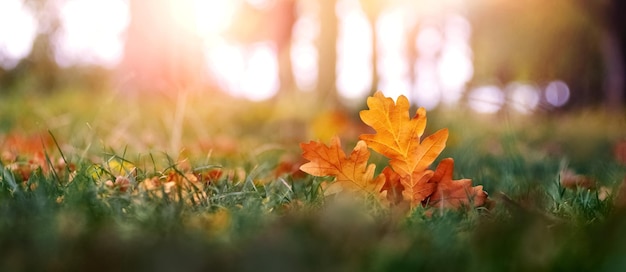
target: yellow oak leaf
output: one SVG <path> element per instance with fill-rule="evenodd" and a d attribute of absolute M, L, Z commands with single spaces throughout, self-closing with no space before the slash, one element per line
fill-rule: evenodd
<path fill-rule="evenodd" d="M 364 141 L 359 141 L 348 158 L 342 149 L 338 136 L 331 139 L 330 147 L 315 141 L 300 144 L 303 151 L 302 157 L 310 161 L 299 167 L 302 171 L 315 176 L 334 176 L 336 186 L 341 186 L 341 189 L 356 192 L 357 191 L 379 195 L 381 189 L 385 182 L 385 175 L 374 176 L 375 168 L 374 164 L 368 164 L 370 153 L 366 144 Z"/>
<path fill-rule="evenodd" d="M 420 141 L 425 129 L 427 120 L 425 108 L 419 108 L 413 118 L 409 117 L 410 104 L 406 96 L 400 96 L 394 104 L 393 99 L 385 97 L 381 92 L 377 92 L 366 100 L 369 110 L 360 111 L 362 121 L 375 130 L 377 134 L 363 134 L 359 139 L 366 142 L 369 147 L 390 159 L 389 163 L 392 168 L 401 178 L 401 183 L 404 187 L 403 195 L 406 200 L 411 202 L 411 206 L 415 207 L 433 192 L 434 188 L 433 184 L 428 184 L 428 180 L 433 172 L 427 169 L 443 150 L 448 137 L 448 129 L 442 129 Z"/>
<path fill-rule="evenodd" d="M 446 158 L 441 161 L 435 171 L 429 182 L 429 183 L 437 185 L 434 192 L 426 201 L 428 206 L 444 209 L 458 209 L 464 207 L 476 206 L 477 207 L 485 205 L 488 196 L 481 185 L 472 187 L 472 183 L 471 179 L 467 179 L 453 180 L 454 159 L 450 158 Z"/>

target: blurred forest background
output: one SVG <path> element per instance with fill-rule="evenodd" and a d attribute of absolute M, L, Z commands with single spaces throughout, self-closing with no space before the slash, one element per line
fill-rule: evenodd
<path fill-rule="evenodd" d="M 50 94 L 69 89 L 85 91 L 114 90 L 131 93 L 174 93 L 183 91 L 206 92 L 208 98 L 217 91 L 252 100 L 265 100 L 283 96 L 296 96 L 300 92 L 315 92 L 320 100 L 331 105 L 363 98 L 380 88 L 389 96 L 404 94 L 415 103 L 428 109 L 465 103 L 480 112 L 497 112 L 506 107 L 526 114 L 537 109 L 576 108 L 589 106 L 620 110 L 626 101 L 625 77 L 626 49 L 626 2 L 617 0 L 580 1 L 574 0 L 539 1 L 463 0 L 428 1 L 412 0 L 102 0 L 1 0 L 0 5 L 0 95 L 14 93 Z"/>

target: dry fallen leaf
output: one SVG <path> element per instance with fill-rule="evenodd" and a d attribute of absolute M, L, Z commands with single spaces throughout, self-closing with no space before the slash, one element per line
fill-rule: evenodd
<path fill-rule="evenodd" d="M 483 186 L 480 185 L 472 187 L 471 179 L 467 179 L 453 180 L 453 176 L 454 160 L 451 158 L 446 158 L 441 161 L 438 166 L 429 182 L 436 184 L 435 192 L 428 198 L 427 203 L 430 206 L 440 208 L 457 209 L 462 207 L 479 206 L 483 206 L 487 199 L 487 195 L 483 190 Z"/>
<path fill-rule="evenodd" d="M 361 191 L 378 195 L 385 181 L 384 175 L 380 175 L 374 178 L 375 164 L 368 164 L 370 153 L 365 142 L 359 141 L 348 158 L 341 148 L 339 137 L 335 137 L 331 140 L 330 147 L 321 143 L 313 141 L 307 144 L 303 143 L 301 147 L 304 152 L 302 156 L 309 161 L 300 167 L 302 171 L 315 176 L 336 176 L 335 183 L 343 189 L 351 191 Z"/>
<path fill-rule="evenodd" d="M 380 91 L 367 99 L 368 110 L 361 111 L 360 116 L 364 123 L 375 130 L 376 134 L 362 134 L 359 141 L 348 158 L 341 148 L 339 137 L 332 138 L 330 147 L 315 141 L 300 146 L 303 150 L 303 158 L 310 161 L 299 168 L 303 171 L 314 176 L 335 176 L 335 182 L 330 184 L 325 182 L 321 184 L 326 195 L 338 193 L 344 190 L 365 192 L 378 195 L 382 205 L 391 205 L 395 212 L 401 212 L 420 205 L 427 205 L 449 209 L 457 209 L 461 207 L 482 206 L 491 203 L 481 186 L 472 187 L 470 179 L 452 180 L 454 163 L 452 159 L 444 159 L 434 172 L 428 168 L 444 149 L 448 138 L 448 129 L 442 129 L 429 136 L 422 139 L 427 121 L 425 109 L 419 108 L 413 118 L 409 117 L 410 101 L 404 96 L 400 96 L 396 102 L 384 96 Z M 389 159 L 389 166 L 385 168 L 379 176 L 374 177 L 375 166 L 367 163 L 370 156 L 368 147 Z"/>
<path fill-rule="evenodd" d="M 419 108 L 413 118 L 409 118 L 409 100 L 404 96 L 400 96 L 394 104 L 393 99 L 385 97 L 380 91 L 373 96 L 368 98 L 367 102 L 369 109 L 360 112 L 361 119 L 376 131 L 376 134 L 367 134 L 361 135 L 360 139 L 366 142 L 369 147 L 390 159 L 389 164 L 400 177 L 404 189 L 403 193 L 405 200 L 411 201 L 413 208 L 431 194 L 435 187 L 427 182 L 432 173 L 428 168 L 445 147 L 448 136 L 448 129 L 442 129 L 420 141 L 425 129 L 427 120 L 425 108 Z"/>
<path fill-rule="evenodd" d="M 400 202 L 404 199 L 402 195 L 404 188 L 401 182 L 401 177 L 389 167 L 385 167 L 382 172 L 385 177 L 386 181 L 381 191 L 386 191 L 388 200 L 393 204 L 396 204 Z"/>
<path fill-rule="evenodd" d="M 622 140 L 617 143 L 616 143 L 614 147 L 614 151 L 615 159 L 620 163 L 624 165 L 626 165 L 626 140 Z"/>
<path fill-rule="evenodd" d="M 3 138 L 0 138 L 0 150 L 4 151 L 3 157 L 16 156 L 27 156 L 42 153 L 40 154 L 49 153 L 55 144 L 54 140 L 50 134 L 42 132 L 30 135 L 26 135 L 15 133 L 7 135 Z"/>
<path fill-rule="evenodd" d="M 576 174 L 573 170 L 569 169 L 563 169 L 560 173 L 560 182 L 563 187 L 570 189 L 575 189 L 579 187 L 586 189 L 595 189 L 596 185 L 596 181 L 589 177 L 582 175 Z"/>
<path fill-rule="evenodd" d="M 275 167 L 273 175 L 274 178 L 278 178 L 284 175 L 288 175 L 296 179 L 303 178 L 306 174 L 300 170 L 300 166 L 304 164 L 304 161 L 300 158 L 283 157 L 285 158 L 281 158 L 277 166 Z"/>

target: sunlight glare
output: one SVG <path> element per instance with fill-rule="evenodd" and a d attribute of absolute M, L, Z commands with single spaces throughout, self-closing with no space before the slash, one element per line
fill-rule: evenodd
<path fill-rule="evenodd" d="M 316 85 L 318 74 L 318 54 L 317 49 L 314 44 L 303 42 L 296 42 L 292 45 L 291 56 L 294 78 L 299 89 L 306 91 L 313 90 Z"/>
<path fill-rule="evenodd" d="M 313 90 L 316 86 L 318 74 L 318 52 L 315 44 L 319 34 L 319 20 L 312 15 L 304 14 L 295 23 L 293 31 L 293 39 L 290 53 L 294 78 L 299 89 L 306 91 Z"/>
<path fill-rule="evenodd" d="M 405 18 L 403 10 L 398 8 L 392 8 L 384 11 L 380 14 L 376 26 L 378 35 L 377 39 L 378 61 L 377 73 L 380 79 L 378 88 L 382 90 L 387 90 L 391 97 L 396 97 L 401 94 L 406 96 L 411 100 L 411 82 L 409 73 L 409 65 L 406 47 L 406 33 Z"/>
<path fill-rule="evenodd" d="M 443 102 L 447 104 L 454 104 L 459 101 L 465 88 L 465 84 L 473 77 L 473 65 L 470 57 L 471 51 L 468 47 L 461 44 L 457 45 L 450 41 L 451 45 L 446 45 L 442 50 L 441 55 L 438 61 L 437 69 L 440 82 L 444 92 Z"/>
<path fill-rule="evenodd" d="M 123 34 L 129 22 L 129 16 L 128 3 L 123 0 L 72 0 L 62 4 L 60 17 L 62 27 L 55 39 L 55 58 L 59 65 L 63 67 L 79 64 L 93 64 L 111 67 L 117 64 L 121 59 L 123 52 Z"/>
<path fill-rule="evenodd" d="M 248 99 L 256 101 L 265 100 L 274 96 L 277 92 L 279 87 L 278 76 L 277 77 L 278 65 L 276 55 L 270 43 L 256 43 L 249 51 L 250 56 L 247 63 L 247 68 L 243 76 L 241 83 L 241 88 L 243 96 Z"/>
<path fill-rule="evenodd" d="M 432 80 L 424 79 L 426 80 L 421 80 L 416 84 L 415 89 L 413 93 L 413 99 L 419 107 L 423 107 L 428 110 L 431 110 L 435 108 L 439 105 L 442 96 L 437 83 L 436 80 Z"/>
<path fill-rule="evenodd" d="M 197 22 L 195 13 L 200 9 L 197 7 L 198 1 L 193 2 L 183 1 L 168 1 L 169 7 L 169 11 L 174 21 L 178 26 L 187 31 L 193 33 L 198 34 Z"/>
<path fill-rule="evenodd" d="M 472 78 L 473 74 L 472 51 L 470 47 L 469 40 L 471 32 L 471 26 L 465 17 L 457 14 L 451 14 L 446 17 L 443 29 L 444 42 L 441 48 L 437 69 L 443 94 L 442 98 L 442 102 L 449 105 L 455 104 L 460 100 L 465 89 L 465 85 Z"/>
<path fill-rule="evenodd" d="M 426 57 L 434 57 L 438 53 L 441 48 L 443 44 L 443 39 L 441 34 L 439 30 L 434 27 L 430 26 L 426 26 L 421 28 L 419 33 L 416 38 L 416 48 L 420 54 Z"/>
<path fill-rule="evenodd" d="M 404 14 L 400 8 L 386 10 L 381 13 L 376 23 L 377 33 L 378 33 L 377 42 L 380 50 L 388 54 L 393 53 L 402 53 L 406 44 Z"/>
<path fill-rule="evenodd" d="M 338 59 L 337 68 L 338 72 L 337 81 L 337 88 L 340 95 L 346 98 L 357 98 L 362 97 L 367 94 L 370 89 L 371 75 L 371 57 L 372 53 L 371 42 L 371 30 L 365 14 L 356 6 L 352 5 L 348 5 L 350 2 L 343 1 L 345 6 L 341 9 L 344 14 L 338 14 L 340 21 L 338 45 Z"/>
<path fill-rule="evenodd" d="M 444 34 L 446 39 L 455 41 L 460 42 L 465 42 L 465 43 L 469 42 L 471 35 L 471 24 L 468 19 L 459 14 L 451 14 L 446 17 L 444 28 Z"/>
<path fill-rule="evenodd" d="M 481 113 L 494 113 L 498 112 L 501 108 L 503 104 L 505 99 L 504 94 L 501 89 L 496 86 L 491 85 L 474 88 L 469 94 L 469 106 L 475 111 Z"/>
<path fill-rule="evenodd" d="M 37 23 L 33 15 L 23 4 L 21 0 L 4 0 L 0 2 L 0 67 L 7 69 L 12 69 L 18 64 L 20 60 L 28 55 L 32 48 L 32 43 L 36 36 L 37 32 Z"/>
<path fill-rule="evenodd" d="M 395 99 L 401 95 L 406 96 L 411 101 L 411 84 L 409 80 L 398 79 L 396 80 L 385 80 L 380 83 L 380 90 L 383 90 L 384 94 Z"/>
<path fill-rule="evenodd" d="M 231 23 L 237 7 L 236 1 L 210 0 L 195 0 L 194 5 L 195 10 L 196 28 L 199 36 L 206 38 L 220 33 L 227 29 L 227 28 Z"/>
<path fill-rule="evenodd" d="M 216 76 L 219 84 L 224 90 L 236 97 L 242 97 L 250 100 L 257 101 L 268 99 L 275 95 L 279 87 L 279 83 L 277 73 L 278 65 L 275 53 L 270 43 L 256 43 L 247 47 L 240 45 L 229 43 L 222 40 L 207 51 L 207 61 L 209 68 Z"/>
<path fill-rule="evenodd" d="M 425 58 L 421 58 L 415 61 L 415 84 L 413 94 L 413 100 L 418 106 L 423 107 L 429 110 L 438 106 L 441 100 L 442 96 L 436 72 L 436 63 L 433 59 Z"/>
<path fill-rule="evenodd" d="M 216 77 L 216 79 L 221 88 L 230 92 L 234 95 L 238 95 L 239 91 L 239 87 L 238 84 L 240 75 L 242 75 L 245 69 L 245 64 L 243 50 L 241 47 L 234 44 L 231 44 L 224 40 L 217 40 L 212 47 L 206 49 L 206 57 L 209 69 Z"/>
<path fill-rule="evenodd" d="M 270 7 L 274 4 L 276 0 L 245 0 L 248 4 L 258 9 L 266 9 Z"/>

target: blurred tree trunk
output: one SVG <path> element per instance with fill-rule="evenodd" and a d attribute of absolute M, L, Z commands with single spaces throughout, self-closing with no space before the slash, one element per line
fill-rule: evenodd
<path fill-rule="evenodd" d="M 377 0 L 361 0 L 360 2 L 363 9 L 367 16 L 371 29 L 372 33 L 371 44 L 372 48 L 371 65 L 372 69 L 371 73 L 370 94 L 374 94 L 378 89 L 379 82 L 378 65 L 378 32 L 376 27 L 378 18 L 380 13 L 383 6 L 383 1 Z"/>
<path fill-rule="evenodd" d="M 274 44 L 278 67 L 277 73 L 280 84 L 279 95 L 283 95 L 291 93 L 297 90 L 293 73 L 290 54 L 291 48 L 293 27 L 297 19 L 296 8 L 297 0 L 277 0 L 268 8 L 261 9 L 245 3 L 239 8 L 235 17 L 241 19 L 236 21 L 232 24 L 227 32 L 228 39 L 248 45 L 260 42 L 271 42 Z"/>
<path fill-rule="evenodd" d="M 297 19 L 296 10 L 296 0 L 279 0 L 270 13 L 270 19 L 274 19 L 271 30 L 272 32 L 270 36 L 276 45 L 276 50 L 278 65 L 278 73 L 280 85 L 279 95 L 289 94 L 295 92 L 297 89 L 294 78 L 290 54 L 291 50 L 293 28 Z"/>
<path fill-rule="evenodd" d="M 622 108 L 624 96 L 624 78 L 625 74 L 624 65 L 624 61 L 622 56 L 623 52 L 620 47 L 620 43 L 618 35 L 616 35 L 615 31 L 607 30 L 603 32 L 602 41 L 602 47 L 605 71 L 604 88 L 605 93 L 606 105 L 610 110 L 618 110 Z"/>
<path fill-rule="evenodd" d="M 585 11 L 590 18 L 599 25 L 599 47 L 602 60 L 603 83 L 604 105 L 610 110 L 619 110 L 623 108 L 626 101 L 626 20 L 623 13 L 626 8 L 626 2 L 619 0 L 611 0 L 607 1 L 573 1 L 580 9 Z"/>
<path fill-rule="evenodd" d="M 324 103 L 332 107 L 339 105 L 336 83 L 337 40 L 338 36 L 338 19 L 336 13 L 336 0 L 322 0 L 319 2 L 320 8 L 320 33 L 318 49 L 319 54 L 317 90 L 320 98 L 320 102 Z"/>
<path fill-rule="evenodd" d="M 606 9 L 608 14 L 608 21 L 602 34 L 602 45 L 605 69 L 606 73 L 605 84 L 604 88 L 605 92 L 606 106 L 611 110 L 619 110 L 623 108 L 626 96 L 626 86 L 625 82 L 626 76 L 626 20 L 623 13 L 626 8 L 626 2 L 619 0 L 612 0 Z"/>
<path fill-rule="evenodd" d="M 120 66 L 120 76 L 126 89 L 138 91 L 178 91 L 196 87 L 203 81 L 205 70 L 201 39 L 195 33 L 193 4 L 193 0 L 155 0 L 149 1 L 129 0 L 131 20 L 129 25 L 124 57 Z"/>
<path fill-rule="evenodd" d="M 54 58 L 52 39 L 60 27 L 59 12 L 58 6 L 49 1 L 41 0 L 28 0 L 24 2 L 33 12 L 38 21 L 38 26 L 40 31 L 34 39 L 32 49 L 30 53 L 18 66 L 16 70 L 24 72 L 28 79 L 34 80 L 36 88 L 40 91 L 45 92 L 51 92 L 58 87 L 61 74 L 61 69 Z"/>
<path fill-rule="evenodd" d="M 474 52 L 474 85 L 492 81 L 495 75 L 496 80 L 504 84 L 514 81 L 520 81 L 544 83 L 558 79 L 565 81 L 572 92 L 566 108 L 574 108 L 600 104 L 604 102 L 603 81 L 606 82 L 606 58 L 601 47 L 602 33 L 604 29 L 602 17 L 608 17 L 602 9 L 604 4 L 598 1 L 579 1 L 561 0 L 548 2 L 537 0 L 523 1 L 496 1 L 483 0 L 473 2 L 469 12 L 472 25 L 472 48 Z"/>
<path fill-rule="evenodd" d="M 409 80 L 411 88 L 415 88 L 417 80 L 416 79 L 416 71 L 417 73 L 416 61 L 418 58 L 418 53 L 417 49 L 416 38 L 419 33 L 420 29 L 420 24 L 416 22 L 416 23 L 412 24 L 407 32 L 406 46 L 407 50 L 408 66 L 408 70 Z"/>
<path fill-rule="evenodd" d="M 61 74 L 61 69 L 56 62 L 54 58 L 54 54 L 52 48 L 51 37 L 53 33 L 39 33 L 33 42 L 33 47 L 31 52 L 23 63 L 26 67 L 19 67 L 26 69 L 32 79 L 35 79 L 38 91 L 49 93 L 58 87 Z"/>

